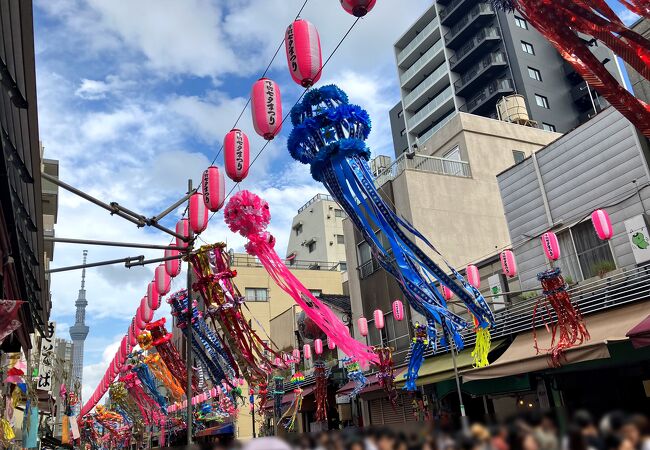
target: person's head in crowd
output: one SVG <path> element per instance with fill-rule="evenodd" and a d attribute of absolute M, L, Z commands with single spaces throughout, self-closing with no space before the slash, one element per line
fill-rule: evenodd
<path fill-rule="evenodd" d="M 569 425 L 567 429 L 566 444 L 566 448 L 569 450 L 593 450 L 593 447 L 588 446 L 587 437 L 583 434 L 583 430 L 578 424 L 574 423 Z"/>
<path fill-rule="evenodd" d="M 584 410 L 579 410 L 574 413 L 572 420 L 573 424 L 574 424 L 581 429 L 583 435 L 588 436 L 598 436 L 599 431 L 595 425 L 595 422 L 592 416 L 588 411 Z"/>
<path fill-rule="evenodd" d="M 344 449 L 347 450 L 365 450 L 365 447 L 363 439 L 359 436 L 357 437 L 353 437 L 348 439 L 344 441 Z"/>
<path fill-rule="evenodd" d="M 629 416 L 623 423 L 621 430 L 621 436 L 625 439 L 629 440 L 634 448 L 639 448 L 641 444 L 644 430 L 643 419 L 646 419 L 641 416 Z"/>
<path fill-rule="evenodd" d="M 406 440 L 405 436 L 398 436 L 398 437 L 395 441 L 393 446 L 394 450 L 409 450 L 409 447 Z"/>
<path fill-rule="evenodd" d="M 395 440 L 396 442 L 395 433 L 391 430 L 386 428 L 382 428 L 377 430 L 375 434 L 375 442 L 378 450 L 394 450 Z"/>
<path fill-rule="evenodd" d="M 499 425 L 492 428 L 491 433 L 491 447 L 495 450 L 509 450 L 508 439 L 508 428 L 504 425 Z"/>
<path fill-rule="evenodd" d="M 625 414 L 621 411 L 614 411 L 607 414 L 601 419 L 600 424 L 600 429 L 601 433 L 605 436 L 612 435 L 617 435 L 620 433 L 626 418 Z"/>
<path fill-rule="evenodd" d="M 557 426 L 555 416 L 550 412 L 545 412 L 542 416 L 540 425 L 542 429 L 548 432 L 553 433 L 557 433 Z"/>
<path fill-rule="evenodd" d="M 512 427 L 509 434 L 508 443 L 510 450 L 539 450 L 539 444 L 535 437 L 526 424 L 520 422 Z"/>
<path fill-rule="evenodd" d="M 608 435 L 605 439 L 605 450 L 636 450 L 630 440 L 613 433 Z"/>
<path fill-rule="evenodd" d="M 470 433 L 473 438 L 480 443 L 486 443 L 490 441 L 491 436 L 490 432 L 487 427 L 479 423 L 474 423 L 470 428 Z"/>
<path fill-rule="evenodd" d="M 252 439 L 243 446 L 243 450 L 292 450 L 288 443 L 287 444 L 284 440 L 277 437 L 263 437 L 261 438 Z"/>

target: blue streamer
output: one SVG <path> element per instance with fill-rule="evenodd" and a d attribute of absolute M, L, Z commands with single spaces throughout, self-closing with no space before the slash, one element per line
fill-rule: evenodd
<path fill-rule="evenodd" d="M 411 345 L 411 352 L 406 375 L 405 374 L 406 382 L 403 389 L 411 392 L 417 390 L 416 382 L 418 377 L 419 371 L 424 361 L 424 352 L 431 342 L 427 338 L 428 334 L 427 325 L 416 323 L 415 326 L 415 336 Z"/>
<path fill-rule="evenodd" d="M 166 398 L 161 395 L 157 388 L 157 383 L 155 377 L 147 365 L 142 362 L 139 357 L 141 355 L 134 355 L 135 361 L 133 369 L 141 383 L 145 391 L 160 407 L 162 412 L 166 414 L 167 402 Z"/>

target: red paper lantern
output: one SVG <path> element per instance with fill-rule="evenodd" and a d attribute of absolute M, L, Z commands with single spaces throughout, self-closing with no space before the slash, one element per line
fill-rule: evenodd
<path fill-rule="evenodd" d="M 395 320 L 400 321 L 404 320 L 405 316 L 404 308 L 403 303 L 401 300 L 395 300 L 392 304 L 393 315 Z"/>
<path fill-rule="evenodd" d="M 357 323 L 361 336 L 365 336 L 364 337 L 368 335 L 368 326 L 367 319 L 364 317 L 360 317 L 357 322 Z"/>
<path fill-rule="evenodd" d="M 466 269 L 467 279 L 470 285 L 474 286 L 477 289 L 481 288 L 480 287 L 480 277 L 478 267 L 474 265 L 468 265 Z"/>
<path fill-rule="evenodd" d="M 195 193 L 190 197 L 189 204 L 189 223 L 191 228 L 194 233 L 198 234 L 204 231 L 207 227 L 209 218 L 208 214 L 208 210 L 203 200 L 203 195 L 200 193 Z"/>
<path fill-rule="evenodd" d="M 218 211 L 223 205 L 225 201 L 225 179 L 220 172 L 218 167 L 214 166 L 210 166 L 204 172 L 202 178 L 202 187 L 203 199 L 207 208 L 212 212 Z"/>
<path fill-rule="evenodd" d="M 323 343 L 321 339 L 315 339 L 314 342 L 314 350 L 317 355 L 321 355 L 323 352 Z"/>
<path fill-rule="evenodd" d="M 515 277 L 517 274 L 517 267 L 515 259 L 514 254 L 511 250 L 504 250 L 500 255 L 501 263 L 504 275 L 511 277 Z"/>
<path fill-rule="evenodd" d="M 187 218 L 183 218 L 177 222 L 176 227 L 176 233 L 184 237 L 189 237 L 189 222 Z M 187 248 L 188 243 L 181 239 L 176 236 L 176 246 L 182 248 Z"/>
<path fill-rule="evenodd" d="M 166 260 L 164 264 L 166 273 L 171 277 L 175 277 L 179 275 L 181 271 L 181 265 L 180 258 L 175 258 L 177 259 Z M 180 251 L 173 249 L 166 249 L 164 255 L 166 258 L 174 256 L 175 257 L 180 255 Z"/>
<path fill-rule="evenodd" d="M 443 298 L 447 301 L 451 300 L 452 296 L 453 298 L 453 293 L 450 289 L 443 285 L 442 284 L 441 289 Z"/>
<path fill-rule="evenodd" d="M 273 81 L 267 78 L 263 78 L 254 83 L 251 96 L 251 104 L 253 124 L 256 132 L 266 140 L 271 140 L 280 132 L 282 124 L 282 111 L 281 96 L 279 86 Z"/>
<path fill-rule="evenodd" d="M 549 260 L 555 261 L 560 258 L 560 248 L 558 239 L 555 233 L 551 232 L 545 232 L 541 237 L 542 246 L 545 254 Z"/>
<path fill-rule="evenodd" d="M 362 17 L 372 10 L 376 3 L 376 0 L 340 0 L 341 4 L 345 11 L 357 17 Z"/>
<path fill-rule="evenodd" d="M 171 284 L 171 278 L 167 273 L 165 265 L 161 263 L 155 270 L 154 279 L 158 293 L 163 296 L 167 294 L 170 290 Z"/>
<path fill-rule="evenodd" d="M 304 359 L 307 360 L 311 359 L 311 346 L 308 344 L 304 344 L 303 349 L 303 351 Z"/>
<path fill-rule="evenodd" d="M 336 345 L 334 341 L 332 341 L 328 336 L 327 341 L 328 349 L 333 350 L 336 348 Z"/>
<path fill-rule="evenodd" d="M 239 129 L 233 129 L 224 137 L 224 156 L 226 173 L 230 179 L 236 182 L 240 182 L 246 178 L 248 174 L 250 163 L 250 145 L 247 135 Z"/>
<path fill-rule="evenodd" d="M 147 301 L 150 308 L 154 311 L 158 309 L 160 305 L 160 297 L 155 283 L 153 281 L 148 284 L 147 291 Z"/>
<path fill-rule="evenodd" d="M 596 232 L 598 236 L 601 240 L 610 240 L 613 236 L 613 229 L 612 224 L 610 218 L 608 214 L 605 210 L 599 209 L 594 211 L 591 215 L 591 219 Z"/>
<path fill-rule="evenodd" d="M 378 309 L 373 312 L 374 323 L 376 328 L 379 329 L 383 329 L 385 325 L 383 310 Z"/>
<path fill-rule="evenodd" d="M 289 71 L 294 81 L 304 87 L 309 87 L 316 83 L 320 78 L 322 69 L 322 58 L 320 41 L 318 32 L 315 26 L 306 20 L 298 19 L 287 28 L 285 36 L 285 46 Z"/>

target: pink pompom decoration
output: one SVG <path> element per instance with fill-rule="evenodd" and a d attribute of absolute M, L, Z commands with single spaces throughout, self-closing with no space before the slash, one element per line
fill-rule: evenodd
<path fill-rule="evenodd" d="M 270 222 L 271 216 L 268 203 L 255 194 L 247 190 L 243 190 L 232 196 L 228 202 L 224 210 L 224 219 L 230 230 L 240 234 L 246 238 L 250 235 L 263 233 Z"/>

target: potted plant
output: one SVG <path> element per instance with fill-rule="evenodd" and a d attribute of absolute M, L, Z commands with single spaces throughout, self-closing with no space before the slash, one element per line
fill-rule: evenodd
<path fill-rule="evenodd" d="M 591 267 L 592 273 L 596 273 L 601 279 L 605 277 L 606 274 L 616 269 L 616 265 L 613 261 L 604 260 L 594 263 Z"/>

